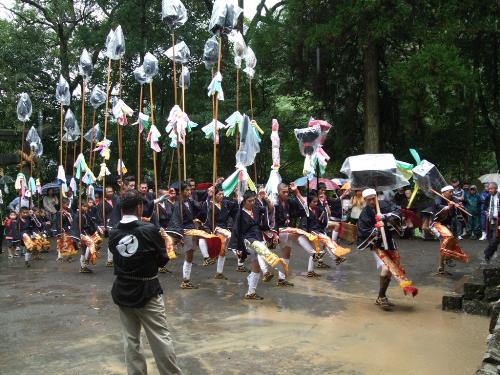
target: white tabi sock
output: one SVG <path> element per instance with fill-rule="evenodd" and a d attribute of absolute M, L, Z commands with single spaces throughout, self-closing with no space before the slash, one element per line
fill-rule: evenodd
<path fill-rule="evenodd" d="M 205 258 L 209 258 L 208 250 L 208 246 L 206 240 L 204 239 L 200 239 L 199 242 L 199 247 L 203 257 Z"/>
<path fill-rule="evenodd" d="M 85 255 L 81 254 L 80 258 L 80 262 L 81 268 L 84 268 L 85 266 Z"/>
<path fill-rule="evenodd" d="M 301 247 L 308 253 L 311 255 L 315 254 L 315 251 L 310 242 L 304 235 L 302 235 L 298 237 L 298 242 Z"/>
<path fill-rule="evenodd" d="M 217 273 L 223 273 L 224 266 L 225 260 L 225 256 L 219 256 L 217 262 Z"/>
<path fill-rule="evenodd" d="M 61 259 L 62 258 L 61 255 L 59 248 L 57 251 L 57 256 L 58 254 L 57 259 Z"/>
<path fill-rule="evenodd" d="M 26 263 L 27 261 L 28 263 L 31 259 L 31 252 L 30 254 L 27 250 L 24 255 Z"/>
<path fill-rule="evenodd" d="M 309 258 L 307 271 L 309 272 L 313 272 L 314 270 L 314 263 L 313 258 L 311 255 Z"/>
<path fill-rule="evenodd" d="M 249 295 L 255 293 L 256 289 L 260 276 L 260 274 L 258 273 L 252 272 L 248 275 L 247 279 L 248 283 L 248 290 L 247 294 Z"/>
<path fill-rule="evenodd" d="M 281 280 L 285 280 L 286 278 L 285 274 L 283 272 L 279 271 L 279 279 Z M 288 265 L 290 260 L 288 259 L 283 259 L 284 262 Z"/>
<path fill-rule="evenodd" d="M 237 262 L 238 266 L 244 266 L 244 261 L 239 258 L 238 258 Z"/>
<path fill-rule="evenodd" d="M 261 269 L 261 270 L 264 274 L 268 272 L 268 268 L 267 264 L 262 256 L 258 255 L 257 257 L 259 265 Z"/>
<path fill-rule="evenodd" d="M 109 249 L 107 251 L 107 261 L 109 262 L 113 262 L 113 255 Z"/>
<path fill-rule="evenodd" d="M 184 261 L 183 268 L 183 279 L 186 280 L 190 280 L 190 276 L 192 267 L 192 263 L 190 263 L 186 261 Z"/>
<path fill-rule="evenodd" d="M 332 231 L 332 233 L 331 237 L 333 241 L 337 241 L 338 237 L 338 232 L 336 231 Z"/>

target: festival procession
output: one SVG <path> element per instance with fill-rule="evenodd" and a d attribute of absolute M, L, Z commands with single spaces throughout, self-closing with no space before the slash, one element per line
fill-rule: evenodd
<path fill-rule="evenodd" d="M 430 284 L 440 285 L 454 279 L 475 258 L 479 270 L 497 265 L 497 252 L 500 241 L 500 174 L 489 170 L 465 182 L 439 167 L 441 161 L 414 146 L 399 154 L 354 150 L 341 159 L 329 140 L 337 136 L 336 124 L 320 113 L 303 113 L 308 120 L 280 126 L 281 118 L 271 113 L 270 123 L 260 122 L 252 82 L 259 68 L 258 59 L 243 25 L 243 10 L 237 0 L 217 0 L 211 4 L 211 16 L 205 20 L 191 20 L 200 24 L 199 33 L 208 36 L 203 46 L 187 46 L 183 32 L 190 19 L 190 8 L 179 0 L 163 0 L 155 22 L 167 24 L 170 35 L 164 35 L 164 50 L 146 50 L 139 58 L 127 62 L 127 30 L 118 24 L 112 25 L 98 52 L 83 47 L 73 71 L 59 71 L 53 84 L 54 122 L 50 126 L 57 129 L 55 137 L 47 138 L 36 123 L 37 102 L 29 91 L 16 93 L 19 140 L 15 142 L 19 159 L 16 169 L 1 170 L 0 183 L 3 191 L 2 268 L 18 266 L 16 272 L 37 275 L 50 264 L 76 274 L 80 283 L 115 275 L 107 291 L 118 308 L 125 346 L 125 364 L 127 374 L 147 374 L 146 361 L 139 338 L 143 327 L 160 374 L 233 373 L 229 372 L 186 372 L 178 362 L 167 326 L 169 293 L 202 293 L 213 285 L 244 284 L 238 298 L 257 310 L 276 295 L 293 295 L 299 274 L 314 288 L 315 283 L 334 277 L 357 256 L 373 271 L 347 274 L 350 283 L 374 282 L 378 289 L 370 294 L 370 314 L 397 313 L 399 304 L 416 304 L 425 291 L 419 284 L 422 272 L 431 275 Z M 190 102 L 191 66 L 204 65 L 207 84 L 204 99 L 212 115 L 199 124 L 191 119 L 197 110 Z M 416 247 L 429 245 L 434 250 L 412 256 L 432 258 L 433 265 L 425 270 L 405 266 L 408 240 Z M 292 178 L 281 177 L 288 164 L 282 153 L 299 155 L 302 173 Z M 41 173 L 47 150 L 54 150 L 58 160 L 50 160 L 52 174 Z M 161 69 L 167 71 L 172 80 L 154 85 Z M 192 155 L 204 154 L 202 167 L 189 162 Z M 164 122 L 156 115 L 167 105 L 169 109 Z M 96 56 L 107 69 L 96 73 Z M 195 174 L 200 168 L 211 173 L 209 178 Z M 467 248 L 472 240 L 481 248 L 480 252 Z M 123 82 L 126 74 L 132 74 L 136 82 Z M 216 294 L 207 304 L 223 303 Z M 237 90 L 223 91 L 229 81 Z M 69 83 L 76 78 L 79 83 L 73 91 Z M 166 284 L 161 277 L 174 276 Z M 232 170 L 225 169 L 229 156 Z M 192 55 L 192 47 L 203 54 Z M 305 371 L 300 373 L 343 373 Z M 201 272 L 210 274 L 210 282 Z"/>

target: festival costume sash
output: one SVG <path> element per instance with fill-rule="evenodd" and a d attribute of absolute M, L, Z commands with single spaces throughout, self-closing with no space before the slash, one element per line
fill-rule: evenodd
<path fill-rule="evenodd" d="M 218 235 L 208 233 L 202 230 L 196 229 L 188 229 L 184 231 L 184 236 L 190 236 L 196 239 L 196 237 L 205 239 L 207 244 L 209 257 L 213 259 L 219 256 L 223 248 L 223 243 L 221 239 Z"/>
<path fill-rule="evenodd" d="M 289 235 L 291 234 L 294 235 L 300 236 L 304 236 L 310 241 L 313 246 L 315 253 L 319 253 L 320 250 L 319 245 L 319 240 L 318 236 L 305 231 L 299 228 L 287 227 L 288 228 L 283 228 L 278 231 L 281 233 L 285 233 Z"/>
<path fill-rule="evenodd" d="M 218 227 L 216 227 L 215 230 L 215 234 L 220 238 L 221 242 L 221 247 L 220 251 L 219 256 L 224 257 L 225 255 L 226 242 L 230 239 L 231 235 L 231 233 L 229 230 Z"/>
<path fill-rule="evenodd" d="M 317 235 L 319 243 L 323 245 L 326 250 L 327 254 L 334 260 L 344 257 L 351 252 L 351 248 L 346 248 L 339 245 L 328 236 L 324 234 L 320 233 L 314 233 Z"/>
<path fill-rule="evenodd" d="M 400 263 L 400 255 L 398 250 L 390 250 L 388 251 L 376 248 L 373 251 L 384 264 L 399 283 L 399 286 L 402 288 L 405 295 L 412 295 L 414 298 L 418 293 L 418 289 L 412 286 L 413 282 L 406 277 L 406 273 L 404 267 Z"/>
<path fill-rule="evenodd" d="M 250 250 L 261 256 L 267 264 L 279 271 L 278 266 L 280 267 L 285 275 L 288 276 L 288 266 L 285 261 L 270 250 L 269 250 L 265 244 L 259 241 L 255 241 L 251 243 L 247 240 L 245 240 L 245 246 Z"/>
<path fill-rule="evenodd" d="M 168 235 L 166 231 L 162 228 L 160 230 L 160 234 L 163 239 L 164 240 L 167 253 L 169 260 L 175 260 L 177 256 L 176 255 L 174 248 L 174 241 L 171 236 Z"/>
<path fill-rule="evenodd" d="M 65 258 L 66 257 L 77 256 L 78 252 L 75 248 L 74 244 L 73 239 L 72 237 L 65 233 L 61 234 L 63 235 L 58 235 L 57 238 L 56 244 L 61 256 L 61 257 Z"/>
<path fill-rule="evenodd" d="M 81 243 L 86 246 L 85 254 L 85 258 L 90 264 L 95 265 L 97 256 L 96 253 L 96 246 L 94 241 L 91 236 L 83 235 L 81 237 Z"/>
<path fill-rule="evenodd" d="M 441 240 L 440 245 L 440 255 L 446 258 L 449 258 L 466 263 L 470 262 L 469 261 L 469 256 L 462 250 L 458 244 L 458 241 L 447 227 L 440 223 L 436 222 L 432 224 L 432 229 L 438 232 L 440 236 Z"/>

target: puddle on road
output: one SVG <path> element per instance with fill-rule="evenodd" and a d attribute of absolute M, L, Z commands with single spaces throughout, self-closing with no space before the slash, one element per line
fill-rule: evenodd
<path fill-rule="evenodd" d="M 383 312 L 373 305 L 373 299 L 364 298 L 344 300 L 344 309 L 329 316 L 313 316 L 307 311 L 278 310 L 274 307 L 255 305 L 242 314 L 234 315 L 218 322 L 217 335 L 202 336 L 201 342 L 183 341 L 178 356 L 187 363 L 190 358 L 204 358 L 215 353 L 230 353 L 237 358 L 239 348 L 255 355 L 265 355 L 269 362 L 280 365 L 275 374 L 301 374 L 301 363 L 305 361 L 303 371 L 312 366 L 323 374 L 452 374 L 457 375 L 474 373 L 478 366 L 484 353 L 488 324 L 488 319 L 469 315 L 444 312 L 440 310 L 441 291 L 431 288 L 423 288 L 418 299 L 400 298 L 392 299 L 398 305 L 393 312 Z M 286 353 L 289 349 L 293 354 L 293 358 L 281 358 L 280 353 Z"/>

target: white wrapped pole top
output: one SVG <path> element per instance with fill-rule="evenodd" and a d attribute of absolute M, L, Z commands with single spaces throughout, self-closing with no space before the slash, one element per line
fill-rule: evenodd
<path fill-rule="evenodd" d="M 378 191 L 394 190 L 409 185 L 408 181 L 398 170 L 396 160 L 393 154 L 361 154 L 363 155 L 352 156 L 347 158 L 342 165 L 341 172 L 347 175 L 351 181 L 351 188 L 356 189 L 363 189 L 372 188 Z"/>

